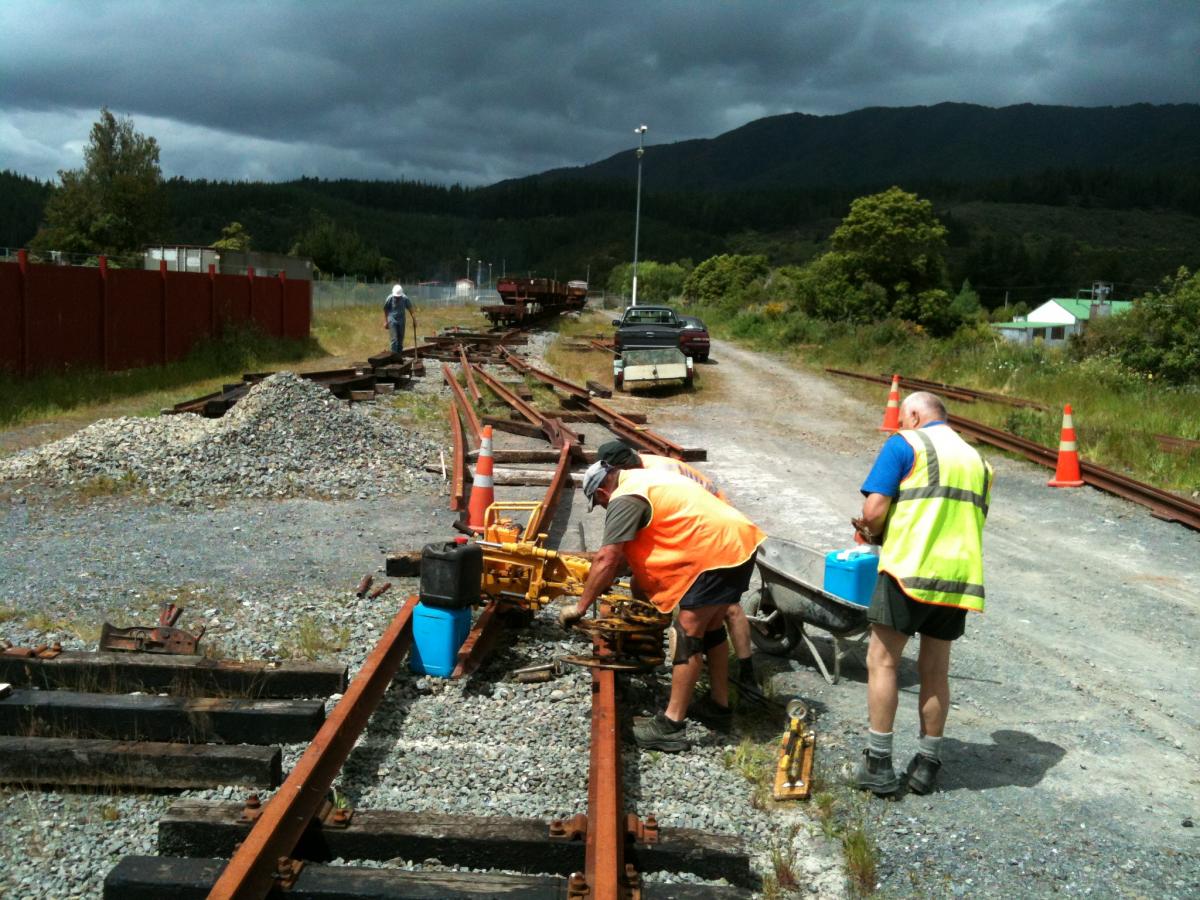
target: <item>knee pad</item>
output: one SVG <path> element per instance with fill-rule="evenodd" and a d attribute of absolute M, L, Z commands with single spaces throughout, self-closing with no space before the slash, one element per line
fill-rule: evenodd
<path fill-rule="evenodd" d="M 687 664 L 692 657 L 703 652 L 704 646 L 704 638 L 688 636 L 676 617 L 669 628 L 668 651 L 672 665 L 678 665 Z"/>
<path fill-rule="evenodd" d="M 723 624 L 717 628 L 705 632 L 702 638 L 702 643 L 703 651 L 706 653 L 715 647 L 725 643 L 727 638 L 727 632 L 726 628 Z"/>

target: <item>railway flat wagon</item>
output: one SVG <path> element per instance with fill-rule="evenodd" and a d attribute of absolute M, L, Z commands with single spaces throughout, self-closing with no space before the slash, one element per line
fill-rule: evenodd
<path fill-rule="evenodd" d="M 501 303 L 484 307 L 482 311 L 490 320 L 494 326 L 521 326 L 538 319 L 570 311 L 578 311 L 587 303 L 587 282 L 574 281 L 563 283 L 553 279 L 541 278 L 501 278 L 496 287 L 501 299 Z"/>

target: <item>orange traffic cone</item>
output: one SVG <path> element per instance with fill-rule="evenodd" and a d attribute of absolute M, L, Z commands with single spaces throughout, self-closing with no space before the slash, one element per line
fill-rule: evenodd
<path fill-rule="evenodd" d="M 468 524 L 471 528 L 483 531 L 485 524 L 485 512 L 494 503 L 495 495 L 494 489 L 493 466 L 492 426 L 486 425 L 483 429 L 479 454 L 476 463 L 469 503 L 469 513 Z"/>
<path fill-rule="evenodd" d="M 1071 407 L 1068 403 L 1064 408 L 1059 450 L 1054 478 L 1047 482 L 1047 486 L 1060 487 L 1077 487 L 1085 485 L 1082 479 Z"/>
<path fill-rule="evenodd" d="M 900 376 L 894 373 L 889 393 L 883 421 L 878 430 L 888 432 L 895 432 L 900 430 L 899 409 L 900 405 L 899 386 Z"/>

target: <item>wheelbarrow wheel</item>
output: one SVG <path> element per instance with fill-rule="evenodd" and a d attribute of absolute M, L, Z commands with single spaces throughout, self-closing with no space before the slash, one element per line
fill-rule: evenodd
<path fill-rule="evenodd" d="M 768 590 L 764 587 L 750 593 L 743 599 L 741 604 L 745 613 L 750 620 L 752 641 L 756 649 L 772 655 L 789 656 L 801 642 L 801 628 L 776 608 Z"/>

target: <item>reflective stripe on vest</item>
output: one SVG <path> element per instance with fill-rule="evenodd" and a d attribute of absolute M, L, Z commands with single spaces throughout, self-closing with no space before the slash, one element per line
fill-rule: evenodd
<path fill-rule="evenodd" d="M 651 521 L 625 544 L 625 554 L 637 580 L 657 608 L 664 612 L 673 610 L 701 573 L 711 570 L 737 566 L 747 561 L 767 535 L 735 509 L 718 499 L 684 476 L 667 471 L 644 468 L 620 471 L 618 487 L 611 494 L 611 500 L 628 495 L 643 497 L 651 506 Z"/>
<path fill-rule="evenodd" d="M 698 470 L 684 462 L 673 458 L 644 453 L 638 453 L 644 468 L 649 469 L 674 472 L 695 481 L 703 487 L 710 493 L 722 500 L 728 502 L 726 496 L 717 487 L 711 479 Z"/>
<path fill-rule="evenodd" d="M 914 451 L 914 465 L 903 481 L 889 511 L 879 568 L 893 576 L 906 594 L 918 601 L 982 611 L 985 599 L 982 556 L 982 531 L 989 504 L 992 470 L 985 460 L 947 425 L 936 425 L 921 429 L 898 432 Z"/>

